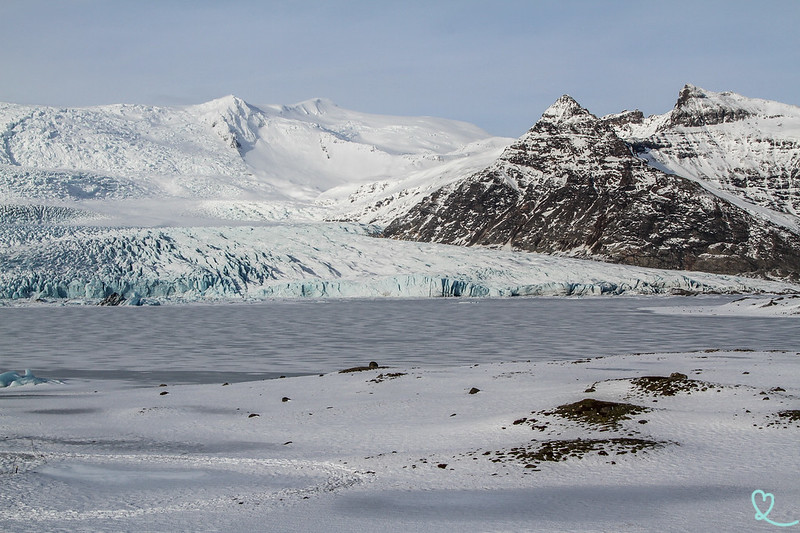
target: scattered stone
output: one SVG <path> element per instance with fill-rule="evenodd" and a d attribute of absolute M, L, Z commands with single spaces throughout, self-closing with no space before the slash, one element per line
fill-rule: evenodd
<path fill-rule="evenodd" d="M 252 413 L 248 415 L 248 418 L 260 417 L 260 415 L 256 413 Z"/>
<path fill-rule="evenodd" d="M 163 391 L 159 393 L 161 394 L 159 395 L 167 395 L 170 393 L 167 391 Z"/>
<path fill-rule="evenodd" d="M 285 403 L 285 402 L 289 402 L 291 399 L 288 397 L 282 397 L 281 401 Z"/>
<path fill-rule="evenodd" d="M 437 464 L 437 467 L 441 469 L 446 469 L 448 465 L 449 464 L 443 463 L 439 463 L 441 464 Z"/>
<path fill-rule="evenodd" d="M 388 380 L 397 378 L 406 375 L 406 373 L 401 372 L 392 373 L 380 374 L 376 377 L 368 381 L 370 382 L 379 383 Z"/>
<path fill-rule="evenodd" d="M 469 394 L 476 394 L 481 391 L 479 390 L 481 389 L 475 388 L 477 387 L 473 387 L 469 390 Z"/>
<path fill-rule="evenodd" d="M 223 386 L 229 386 L 229 384 L 230 383 L 226 382 L 221 385 Z"/>
<path fill-rule="evenodd" d="M 790 421 L 800 422 L 800 410 L 785 410 L 777 413 L 780 418 Z"/>
<path fill-rule="evenodd" d="M 771 416 L 776 418 L 764 425 L 769 426 L 777 426 L 786 429 L 788 429 L 791 425 L 800 424 L 800 410 L 783 410 Z"/>

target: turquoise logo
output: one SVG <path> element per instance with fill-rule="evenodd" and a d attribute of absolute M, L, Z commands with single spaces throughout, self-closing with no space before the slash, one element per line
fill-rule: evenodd
<path fill-rule="evenodd" d="M 789 523 L 781 523 L 771 520 L 768 516 L 774 505 L 774 495 L 759 489 L 752 492 L 751 497 L 751 501 L 755 510 L 755 520 L 760 521 L 762 520 L 775 526 L 782 527 L 788 527 L 796 525 L 800 523 L 800 519 Z M 766 507 L 766 511 L 762 511 L 762 507 Z M 759 504 L 758 497 L 760 497 L 760 502 Z"/>

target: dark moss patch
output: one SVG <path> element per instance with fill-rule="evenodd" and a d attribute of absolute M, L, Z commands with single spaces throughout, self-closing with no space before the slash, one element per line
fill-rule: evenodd
<path fill-rule="evenodd" d="M 522 464 L 527 468 L 535 468 L 544 462 L 560 462 L 569 459 L 580 459 L 590 454 L 595 454 L 601 456 L 616 456 L 636 453 L 651 450 L 665 446 L 666 443 L 644 439 L 619 437 L 607 439 L 575 439 L 569 440 L 533 441 L 529 444 L 517 447 L 504 451 L 496 451 L 489 459 L 494 462 L 513 462 Z"/>
<path fill-rule="evenodd" d="M 660 396 L 673 396 L 679 393 L 687 393 L 710 390 L 711 388 L 718 389 L 718 386 L 703 381 L 690 379 L 684 374 L 674 373 L 669 376 L 646 376 L 632 379 L 631 383 L 637 392 Z"/>
<path fill-rule="evenodd" d="M 541 412 L 542 415 L 550 416 L 554 415 L 574 421 L 606 429 L 617 429 L 623 420 L 627 420 L 636 415 L 649 411 L 649 408 L 631 404 L 597 400 L 590 397 L 571 404 L 561 405 L 551 411 Z"/>
<path fill-rule="evenodd" d="M 379 383 L 388 380 L 397 378 L 408 374 L 401 372 L 397 372 L 395 373 L 383 373 L 368 381 L 370 382 Z"/>

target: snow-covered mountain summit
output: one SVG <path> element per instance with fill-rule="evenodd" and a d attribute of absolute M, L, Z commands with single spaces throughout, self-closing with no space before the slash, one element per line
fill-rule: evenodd
<path fill-rule="evenodd" d="M 713 92 L 688 84 L 680 91 L 678 99 L 672 111 L 668 113 L 670 126 L 700 127 L 741 121 L 751 117 L 760 117 L 765 118 L 782 116 L 789 117 L 796 115 L 800 111 L 797 107 L 777 102 L 754 98 L 750 98 L 731 92 Z M 665 125 L 660 129 L 668 129 Z"/>
<path fill-rule="evenodd" d="M 619 134 L 630 143 L 639 154 L 666 170 L 702 183 L 708 188 L 732 201 L 743 200 L 750 205 L 741 205 L 752 210 L 753 205 L 771 210 L 755 210 L 761 215 L 781 224 L 800 229 L 797 218 L 800 214 L 800 107 L 761 99 L 745 97 L 731 92 L 712 92 L 687 84 L 681 91 L 673 109 L 667 113 L 638 120 L 614 120 Z M 775 216 L 771 211 L 790 216 Z"/>
<path fill-rule="evenodd" d="M 578 122 L 590 118 L 597 118 L 584 108 L 574 99 L 570 96 L 565 94 L 561 97 L 543 112 L 540 122 L 549 122 L 555 124 L 562 124 L 570 122 Z"/>

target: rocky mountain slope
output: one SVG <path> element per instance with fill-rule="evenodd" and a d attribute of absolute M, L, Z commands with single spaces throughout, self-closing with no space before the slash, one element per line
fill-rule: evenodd
<path fill-rule="evenodd" d="M 716 93 L 687 84 L 681 91 L 674 109 L 666 114 L 643 118 L 641 114 L 630 113 L 616 117 L 616 131 L 633 147 L 637 154 L 671 172 L 701 182 L 716 193 L 732 201 L 743 199 L 742 207 L 760 206 L 790 217 L 771 214 L 774 221 L 798 228 L 797 217 L 800 213 L 800 107 L 747 97 L 730 92 Z M 756 208 L 755 212 L 765 216 L 765 211 Z"/>
<path fill-rule="evenodd" d="M 568 96 L 561 97 L 523 137 L 506 149 L 496 161 L 479 172 L 464 177 L 432 193 L 385 228 L 384 236 L 465 245 L 502 246 L 533 252 L 553 253 L 642 266 L 797 279 L 800 271 L 800 235 L 792 230 L 791 211 L 796 188 L 788 187 L 782 204 L 787 223 L 780 225 L 770 203 L 755 204 L 729 180 L 740 166 L 735 159 L 725 161 L 726 149 L 712 136 L 725 137 L 726 131 L 713 128 L 753 117 L 746 108 L 706 106 L 696 88 L 686 87 L 672 113 L 646 121 L 637 112 L 598 119 Z M 765 174 L 781 174 L 792 184 L 797 175 L 798 149 L 775 142 L 780 157 L 762 156 L 772 160 L 772 168 L 751 154 L 750 166 L 761 168 Z M 690 153 L 682 153 L 678 140 L 692 137 L 680 134 L 687 128 L 710 137 Z M 695 160 L 693 179 L 683 178 L 668 168 L 676 160 Z M 663 145 L 644 137 L 645 123 L 654 130 L 654 139 L 673 139 L 648 161 L 636 152 L 656 151 Z M 698 170 L 707 160 L 723 160 L 710 184 Z M 783 189 L 784 180 L 778 178 L 764 184 L 763 191 Z M 800 117 L 797 109 L 785 105 L 795 116 Z M 719 187 L 729 194 L 719 194 Z"/>

